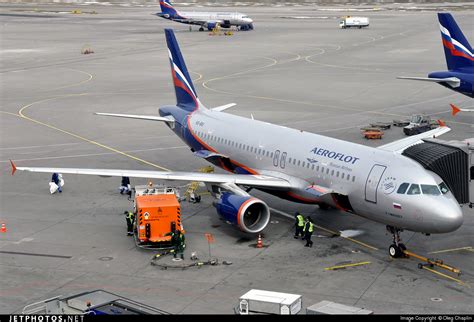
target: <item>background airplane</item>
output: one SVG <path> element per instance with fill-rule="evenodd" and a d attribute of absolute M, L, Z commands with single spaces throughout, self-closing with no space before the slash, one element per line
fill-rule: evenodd
<path fill-rule="evenodd" d="M 421 77 L 397 77 L 401 79 L 408 79 L 435 82 L 450 89 L 473 98 L 474 96 L 474 56 L 472 48 L 454 19 L 450 13 L 438 13 L 438 18 L 440 26 L 442 42 L 443 43 L 448 71 L 439 71 L 430 73 L 427 78 Z"/>
<path fill-rule="evenodd" d="M 187 24 L 200 25 L 200 31 L 204 31 L 204 28 L 211 30 L 218 25 L 223 28 L 229 28 L 232 26 L 237 26 L 241 30 L 253 30 L 253 20 L 248 16 L 244 14 L 236 12 L 232 13 L 226 12 L 221 13 L 215 12 L 179 12 L 174 8 L 169 0 L 160 0 L 160 5 L 162 12 L 156 14 L 157 16 L 174 21 Z"/>
<path fill-rule="evenodd" d="M 220 216 L 246 233 L 258 233 L 266 227 L 270 219 L 270 209 L 265 202 L 249 194 L 251 189 L 255 188 L 288 200 L 325 207 L 330 206 L 385 224 L 394 238 L 388 252 L 394 257 L 400 256 L 405 248 L 400 239 L 400 232 L 404 229 L 427 234 L 452 232 L 462 226 L 463 216 L 458 201 L 441 177 L 412 159 L 401 154 L 406 148 L 420 142 L 422 138 L 436 137 L 451 130 L 445 126 L 375 148 L 229 114 L 223 111 L 236 104 L 229 104 L 211 109 L 206 108 L 199 99 L 172 30 L 165 29 L 168 50 L 177 104 L 159 107 L 159 116 L 96 113 L 103 115 L 163 122 L 190 147 L 195 156 L 202 158 L 230 172 L 229 174 L 108 169 L 17 167 L 12 161 L 12 175 L 17 170 L 37 172 L 107 176 L 123 176 L 153 179 L 203 182 L 216 200 L 213 204 Z"/>

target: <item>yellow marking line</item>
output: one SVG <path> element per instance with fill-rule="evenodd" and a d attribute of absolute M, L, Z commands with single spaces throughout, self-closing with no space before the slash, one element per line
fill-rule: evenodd
<path fill-rule="evenodd" d="M 31 103 L 22 107 L 18 113 L 20 117 L 28 120 L 35 123 L 45 126 L 49 128 L 69 135 L 81 140 L 95 145 L 114 152 L 132 159 L 165 171 L 172 171 L 168 169 L 142 159 L 121 151 L 100 143 L 86 138 L 79 135 L 59 128 L 43 122 L 37 120 L 29 117 L 24 114 L 24 110 L 36 104 L 54 100 L 61 98 L 88 95 L 85 93 L 80 94 L 71 94 L 45 99 Z"/>
<path fill-rule="evenodd" d="M 48 90 L 45 91 L 52 91 L 56 90 L 61 89 L 78 86 L 88 82 L 92 80 L 93 79 L 93 75 L 88 73 L 84 71 L 78 70 L 77 69 L 67 68 L 67 69 L 81 73 L 88 75 L 88 79 L 81 81 L 77 83 L 72 84 L 59 87 Z"/>
<path fill-rule="evenodd" d="M 443 277 L 454 281 L 461 285 L 470 287 L 469 285 L 458 279 L 452 277 L 448 275 L 442 273 L 433 269 L 423 266 L 422 268 L 431 272 L 438 275 Z"/>
<path fill-rule="evenodd" d="M 365 243 L 359 241 L 352 238 L 341 236 L 341 232 L 336 232 L 324 227 L 317 225 L 313 225 L 316 227 L 324 231 L 331 233 L 332 235 L 336 235 L 340 237 L 353 242 L 360 245 L 375 251 L 379 249 L 377 248 L 369 245 Z M 272 208 L 270 208 L 270 210 L 289 218 L 294 219 L 294 217 L 282 211 Z"/>
<path fill-rule="evenodd" d="M 436 254 L 441 253 L 452 252 L 456 251 L 465 250 L 473 252 L 474 250 L 472 246 L 469 246 L 465 247 L 451 249 L 443 250 L 431 252 L 428 254 Z"/>
<path fill-rule="evenodd" d="M 327 270 L 335 270 L 343 268 L 359 266 L 371 264 L 371 262 L 367 261 L 365 262 L 353 263 L 341 265 L 334 266 L 326 268 L 324 269 Z"/>

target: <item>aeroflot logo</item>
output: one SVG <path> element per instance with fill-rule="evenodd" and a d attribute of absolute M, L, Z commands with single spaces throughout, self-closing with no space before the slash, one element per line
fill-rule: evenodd
<path fill-rule="evenodd" d="M 315 147 L 315 148 L 310 151 L 316 155 L 319 155 L 336 160 L 342 161 L 347 163 L 354 164 L 359 158 L 341 153 L 320 148 Z"/>

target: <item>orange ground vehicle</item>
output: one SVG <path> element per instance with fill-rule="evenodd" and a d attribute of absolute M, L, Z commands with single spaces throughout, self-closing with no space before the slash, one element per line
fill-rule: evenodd
<path fill-rule="evenodd" d="M 134 211 L 136 215 L 134 223 L 134 234 L 137 245 L 144 248 L 166 248 L 171 246 L 171 237 L 165 235 L 176 229 L 184 233 L 184 230 L 181 221 L 180 205 L 176 195 L 176 191 L 172 188 L 152 186 L 135 186 Z"/>
<path fill-rule="evenodd" d="M 384 134 L 382 130 L 372 129 L 368 130 L 365 130 L 362 132 L 363 136 L 367 139 L 382 139 L 383 134 Z"/>

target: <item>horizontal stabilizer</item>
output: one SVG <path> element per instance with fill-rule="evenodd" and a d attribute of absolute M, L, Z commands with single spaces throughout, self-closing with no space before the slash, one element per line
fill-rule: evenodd
<path fill-rule="evenodd" d="M 93 114 L 104 116 L 108 116 L 125 118 L 136 119 L 145 120 L 158 121 L 172 123 L 176 121 L 172 118 L 156 116 L 135 115 L 122 114 L 108 113 L 95 113 Z"/>
<path fill-rule="evenodd" d="M 419 77 L 409 77 L 399 76 L 398 79 L 402 79 L 415 80 L 432 82 L 441 83 L 446 83 L 453 88 L 456 88 L 460 86 L 460 79 L 459 79 L 455 77 L 443 78 L 439 78 Z"/>
<path fill-rule="evenodd" d="M 218 111 L 220 112 L 232 107 L 238 104 L 235 103 L 230 103 L 228 104 L 212 108 L 213 111 Z"/>

